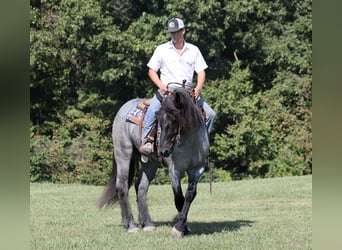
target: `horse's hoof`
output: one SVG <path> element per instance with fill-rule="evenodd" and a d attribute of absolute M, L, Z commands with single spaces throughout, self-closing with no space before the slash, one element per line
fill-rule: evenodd
<path fill-rule="evenodd" d="M 127 232 L 130 233 L 137 233 L 139 231 L 139 227 L 131 227 L 129 228 L 128 228 Z"/>
<path fill-rule="evenodd" d="M 178 230 L 174 227 L 173 227 L 171 231 L 172 236 L 173 236 L 177 238 L 182 238 L 184 236 L 183 232 L 182 232 Z"/>
<path fill-rule="evenodd" d="M 184 236 L 186 236 L 190 234 L 191 232 L 187 226 L 185 226 L 184 232 Z"/>
<path fill-rule="evenodd" d="M 151 232 L 156 231 L 156 227 L 154 226 L 147 226 L 143 228 L 143 231 L 147 232 Z"/>

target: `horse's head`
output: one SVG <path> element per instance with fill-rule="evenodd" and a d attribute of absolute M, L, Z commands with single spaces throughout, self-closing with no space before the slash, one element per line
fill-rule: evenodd
<path fill-rule="evenodd" d="M 174 116 L 173 116 L 168 113 L 163 112 L 159 112 L 158 115 L 158 121 L 160 128 L 159 142 L 158 149 L 158 154 L 163 156 L 168 157 L 171 152 L 172 148 L 178 139 L 180 130 L 179 124 L 178 123 Z"/>
<path fill-rule="evenodd" d="M 202 117 L 197 105 L 193 101 L 189 92 L 189 91 L 182 88 L 178 88 L 173 91 L 171 95 L 164 97 L 159 111 L 157 114 L 157 118 L 160 128 L 160 132 L 158 150 L 158 154 L 167 157 L 171 152 L 173 147 L 179 140 L 182 134 L 183 134 L 190 130 L 196 130 L 200 123 L 204 123 Z"/>

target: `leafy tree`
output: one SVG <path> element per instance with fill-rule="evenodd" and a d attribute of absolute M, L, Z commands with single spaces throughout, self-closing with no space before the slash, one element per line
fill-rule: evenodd
<path fill-rule="evenodd" d="M 31 76 L 30 83 L 31 105 L 31 181 L 45 180 L 65 182 L 74 181 L 89 183 L 102 183 L 99 179 L 110 172 L 111 143 L 110 139 L 111 123 L 118 108 L 130 98 L 152 96 L 155 86 L 148 80 L 146 63 L 157 45 L 170 39 L 165 29 L 168 18 L 176 16 L 184 19 L 187 27 L 186 40 L 199 46 L 208 64 L 207 79 L 202 95 L 215 109 L 217 117 L 211 136 L 211 160 L 217 169 L 217 173 L 222 173 L 221 168 L 229 172 L 226 176 L 218 179 L 295 175 L 311 173 L 312 132 L 311 125 L 312 27 L 311 0 L 272 1 L 262 0 L 249 1 L 245 0 L 169 1 L 152 0 L 147 3 L 143 1 L 75 0 L 31 1 L 30 44 L 30 58 Z M 165 182 L 164 171 L 158 171 L 160 183 Z"/>
<path fill-rule="evenodd" d="M 226 53 L 234 55 L 230 71 L 225 78 L 216 80 L 211 83 L 210 90 L 204 92 L 215 106 L 218 115 L 216 123 L 212 151 L 216 166 L 220 166 L 232 172 L 234 178 L 254 177 L 259 176 L 263 177 L 304 174 L 311 173 L 311 153 L 312 149 L 311 134 L 311 37 L 311 1 L 292 1 L 288 2 L 276 1 L 227 1 L 225 7 L 227 11 L 225 16 L 226 36 L 232 49 L 227 46 Z"/>

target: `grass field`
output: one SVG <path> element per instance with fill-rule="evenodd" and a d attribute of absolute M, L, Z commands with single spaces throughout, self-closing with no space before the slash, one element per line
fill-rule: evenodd
<path fill-rule="evenodd" d="M 209 194 L 209 183 L 199 183 L 197 196 L 190 209 L 188 220 L 191 235 L 181 239 L 174 239 L 171 235 L 171 220 L 176 214 L 170 185 L 157 186 L 152 184 L 149 191 L 149 201 L 150 213 L 158 228 L 155 232 L 140 232 L 136 234 L 129 234 L 120 226 L 121 218 L 119 207 L 100 211 L 95 208 L 94 203 L 102 192 L 103 187 L 70 184 L 68 185 L 31 183 L 30 188 L 30 226 L 31 236 L 30 245 L 31 249 L 137 249 L 141 250 L 148 249 L 250 249 L 290 249 L 312 249 L 312 176 L 303 176 L 299 177 L 290 177 L 229 182 L 225 183 L 213 183 L 213 193 Z M 134 189 L 131 189 L 130 198 L 133 211 L 136 219 L 137 214 Z"/>

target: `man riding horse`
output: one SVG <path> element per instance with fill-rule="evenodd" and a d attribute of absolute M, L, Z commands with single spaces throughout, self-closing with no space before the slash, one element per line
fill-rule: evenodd
<path fill-rule="evenodd" d="M 103 193 L 98 201 L 99 208 L 120 203 L 122 223 L 128 232 L 136 232 L 140 230 L 134 219 L 128 196 L 129 190 L 135 180 L 139 224 L 144 231 L 155 231 L 156 227 L 151 218 L 147 202 L 147 195 L 149 186 L 155 175 L 157 170 L 161 163 L 168 168 L 169 175 L 174 197 L 175 206 L 178 212 L 175 218 L 171 232 L 174 237 L 181 237 L 189 233 L 187 218 L 190 206 L 196 196 L 197 190 L 197 184 L 208 164 L 209 146 L 208 131 L 211 127 L 216 113 L 200 98 L 200 92 L 204 84 L 206 64 L 198 48 L 184 41 L 183 37 L 185 32 L 183 21 L 177 18 L 173 18 L 168 23 L 168 30 L 171 34 L 172 40 L 168 43 L 158 46 L 149 63 L 149 76 L 159 89 L 159 93 L 163 96 L 161 104 L 155 95 L 148 109 L 145 119 L 143 137 L 144 139 L 156 118 L 159 125 L 158 130 L 159 134 L 156 157 L 148 158 L 138 165 L 139 155 L 138 149 L 148 155 L 152 150 L 152 145 L 148 146 L 148 142 L 141 146 L 141 127 L 127 119 L 127 115 L 144 100 L 138 98 L 128 101 L 120 108 L 115 117 L 112 128 L 113 150 L 113 167 L 110 179 Z M 202 111 L 187 90 L 191 88 L 191 84 L 194 71 L 198 74 L 196 87 L 194 91 L 195 98 L 201 103 L 206 113 L 207 121 L 203 119 Z M 181 179 L 184 174 L 188 174 L 188 186 L 184 195 L 182 190 Z M 176 82 L 170 87 L 175 89 L 170 92 L 167 87 L 169 82 Z M 178 82 L 182 83 L 185 78 L 184 87 L 179 88 Z M 160 69 L 161 79 L 156 73 Z M 139 171 L 137 179 L 135 174 L 138 169 Z"/>
<path fill-rule="evenodd" d="M 158 46 L 155 50 L 147 65 L 149 68 L 148 74 L 153 83 L 157 86 L 160 94 L 165 95 L 169 88 L 176 88 L 181 86 L 178 84 L 168 84 L 171 83 L 183 83 L 185 88 L 191 89 L 194 72 L 197 72 L 197 84 L 194 90 L 194 95 L 201 107 L 205 110 L 206 116 L 206 125 L 209 133 L 213 124 L 216 115 L 213 109 L 205 102 L 201 99 L 200 94 L 204 84 L 206 75 L 204 70 L 208 67 L 198 47 L 184 40 L 185 31 L 186 33 L 184 22 L 178 18 L 173 18 L 168 21 L 167 30 L 170 34 L 171 40 Z M 147 135 L 150 131 L 156 119 L 156 113 L 160 108 L 160 102 L 155 94 L 151 103 L 144 117 L 142 136 L 142 144 L 139 150 L 142 155 L 142 161 L 147 162 L 149 156 L 153 149 L 152 142 Z M 160 76 L 159 78 L 158 71 L 160 71 Z"/>

